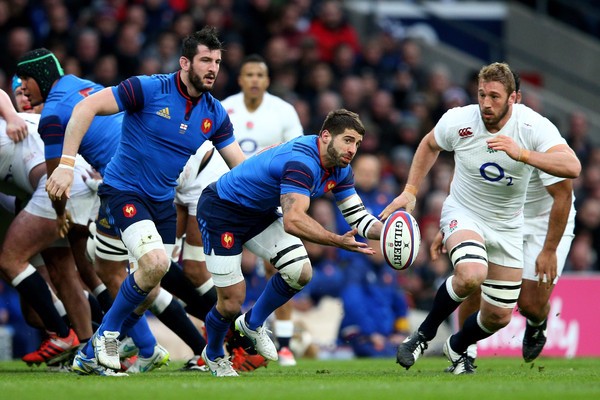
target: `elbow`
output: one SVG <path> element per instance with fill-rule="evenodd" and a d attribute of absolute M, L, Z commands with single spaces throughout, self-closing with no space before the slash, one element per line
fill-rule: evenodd
<path fill-rule="evenodd" d="M 577 158 L 576 162 L 573 162 L 571 166 L 568 168 L 567 175 L 563 177 L 566 177 L 564 178 L 574 179 L 578 178 L 581 172 L 582 168 L 581 164 Z"/>

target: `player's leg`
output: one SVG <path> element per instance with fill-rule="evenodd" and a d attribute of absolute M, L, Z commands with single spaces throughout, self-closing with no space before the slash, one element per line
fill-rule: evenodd
<path fill-rule="evenodd" d="M 482 235 L 463 217 L 462 226 L 454 226 L 451 236 L 445 233 L 446 237 L 445 245 L 454 268 L 454 273 L 439 288 L 436 294 L 432 308 L 418 329 L 413 333 L 398 347 L 397 362 L 407 369 L 411 367 L 427 348 L 428 341 L 432 340 L 436 335 L 439 327 L 460 305 L 469 295 L 476 291 L 487 275 L 487 255 Z"/>
<path fill-rule="evenodd" d="M 262 336 L 260 332 L 264 331 L 264 324 L 267 318 L 277 309 L 286 303 L 308 283 L 312 277 L 312 268 L 305 249 L 300 239 L 285 232 L 281 217 L 268 226 L 265 230 L 245 243 L 246 248 L 261 258 L 269 260 L 278 272 L 270 278 L 263 292 L 259 297 L 254 305 L 247 313 L 236 320 L 236 327 L 242 334 L 253 338 L 257 351 L 266 358 L 272 360 L 278 359 L 277 351 L 266 333 Z M 258 336 L 253 332 L 259 332 Z"/>
<path fill-rule="evenodd" d="M 128 195 L 103 185 L 99 193 L 102 200 L 102 206 L 106 214 L 111 216 L 120 232 L 122 240 L 128 250 L 137 261 L 138 269 L 127 277 L 121 286 L 112 306 L 105 315 L 103 321 L 93 338 L 93 345 L 98 362 L 106 367 L 116 369 L 120 369 L 120 361 L 118 353 L 118 339 L 123 321 L 145 301 L 151 290 L 157 286 L 170 264 L 170 259 L 165 250 L 163 239 L 170 244 L 174 244 L 175 238 L 175 213 L 171 202 L 153 203 L 152 209 L 135 195 Z"/>
<path fill-rule="evenodd" d="M 282 366 L 296 366 L 296 361 L 294 355 L 290 349 L 290 342 L 294 332 L 294 323 L 292 319 L 293 307 L 292 303 L 288 301 L 274 311 L 273 331 L 277 342 L 278 348 L 279 364 Z M 274 266 L 267 261 L 263 260 L 265 268 L 265 276 L 268 281 L 277 271 Z"/>
<path fill-rule="evenodd" d="M 557 276 L 552 283 L 548 284 L 548 279 L 545 275 L 540 285 L 535 263 L 550 262 L 544 258 L 540 256 L 545 239 L 545 235 L 525 235 L 523 240 L 524 252 L 524 263 L 522 289 L 518 301 L 519 312 L 527 319 L 523 340 L 522 354 L 525 361 L 530 362 L 537 358 L 543 349 L 546 342 L 546 332 L 550 307 L 549 300 L 555 286 L 562 273 L 571 244 L 573 236 L 568 234 L 563 236 L 556 251 L 556 269 Z"/>
<path fill-rule="evenodd" d="M 31 214 L 27 209 L 20 212 L 10 225 L 5 238 L 0 256 L 0 269 L 5 279 L 15 287 L 24 301 L 31 305 L 37 314 L 42 320 L 45 328 L 52 333 L 47 344 L 54 350 L 47 357 L 40 353 L 33 362 L 40 363 L 69 351 L 78 345 L 79 341 L 74 331 L 70 329 L 54 307 L 50 290 L 45 280 L 29 262 L 30 258 L 58 239 L 58 234 L 55 220 L 50 220 Z M 34 199 L 27 206 L 33 207 Z"/>
<path fill-rule="evenodd" d="M 521 286 L 522 269 L 502 266 L 490 262 L 488 275 L 481 287 L 481 298 L 480 311 L 473 314 L 466 319 L 463 328 L 457 333 L 449 338 L 444 345 L 444 352 L 454 366 L 453 374 L 470 373 L 474 372 L 467 353 L 468 347 L 478 341 L 487 338 L 510 323 L 513 309 L 516 305 Z"/>

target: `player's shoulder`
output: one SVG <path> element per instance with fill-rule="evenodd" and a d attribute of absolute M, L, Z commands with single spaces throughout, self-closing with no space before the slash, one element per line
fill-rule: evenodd
<path fill-rule="evenodd" d="M 37 126 L 39 123 L 41 116 L 40 114 L 32 113 L 18 113 L 18 115 L 28 124 L 28 128 L 32 126 L 36 128 L 36 132 L 37 130 Z"/>
<path fill-rule="evenodd" d="M 456 121 L 461 123 L 467 121 L 473 120 L 477 120 L 480 116 L 480 112 L 478 104 L 472 104 L 465 106 L 459 107 L 455 107 L 447 110 L 443 117 L 451 122 Z"/>
<path fill-rule="evenodd" d="M 551 123 L 550 121 L 536 111 L 527 106 L 523 104 L 514 104 L 513 107 L 513 113 L 517 118 L 518 123 L 533 127 L 543 124 Z"/>
<path fill-rule="evenodd" d="M 244 93 L 240 92 L 229 96 L 220 102 L 223 106 L 228 112 L 229 114 L 230 108 L 233 109 L 241 104 L 243 104 L 243 94 Z"/>

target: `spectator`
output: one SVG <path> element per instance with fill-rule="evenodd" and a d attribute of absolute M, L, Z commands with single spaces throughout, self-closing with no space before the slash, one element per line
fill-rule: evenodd
<path fill-rule="evenodd" d="M 346 43 L 350 45 L 356 54 L 360 54 L 360 46 L 357 33 L 353 26 L 349 24 L 344 15 L 342 4 L 339 0 L 323 0 L 320 5 L 317 17 L 312 21 L 308 32 L 316 41 L 319 52 L 320 61 L 332 62 L 335 48 L 342 43 Z"/>

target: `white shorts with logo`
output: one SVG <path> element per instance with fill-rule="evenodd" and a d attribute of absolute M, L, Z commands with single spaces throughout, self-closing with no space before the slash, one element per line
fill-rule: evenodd
<path fill-rule="evenodd" d="M 523 239 L 521 227 L 522 225 L 522 214 L 514 218 L 510 223 L 492 224 L 461 206 L 456 205 L 449 196 L 444 203 L 441 214 L 440 225 L 444 238 L 444 244 L 451 235 L 461 230 L 470 230 L 476 232 L 484 239 L 489 262 L 502 266 L 514 268 L 523 268 Z M 512 225 L 516 228 L 507 228 Z"/>
<path fill-rule="evenodd" d="M 76 167 L 73 185 L 71 189 L 71 196 L 66 205 L 66 209 L 70 212 L 72 222 L 79 225 L 87 225 L 89 221 L 93 221 L 96 217 L 100 203 L 99 196 L 87 186 L 83 180 L 81 173 Z M 24 210 L 33 215 L 43 218 L 55 220 L 57 218 L 56 213 L 45 189 L 46 179 L 46 174 L 40 180 L 36 189 Z"/>
<path fill-rule="evenodd" d="M 229 170 L 229 168 L 221 156 L 219 152 L 215 149 L 209 161 L 204 167 L 200 173 L 198 173 L 204 154 L 197 153 L 191 156 L 178 180 L 177 184 L 174 203 L 187 207 L 188 211 L 188 215 L 196 216 L 198 200 L 204 189 L 211 183 L 217 180 L 221 176 Z"/>

